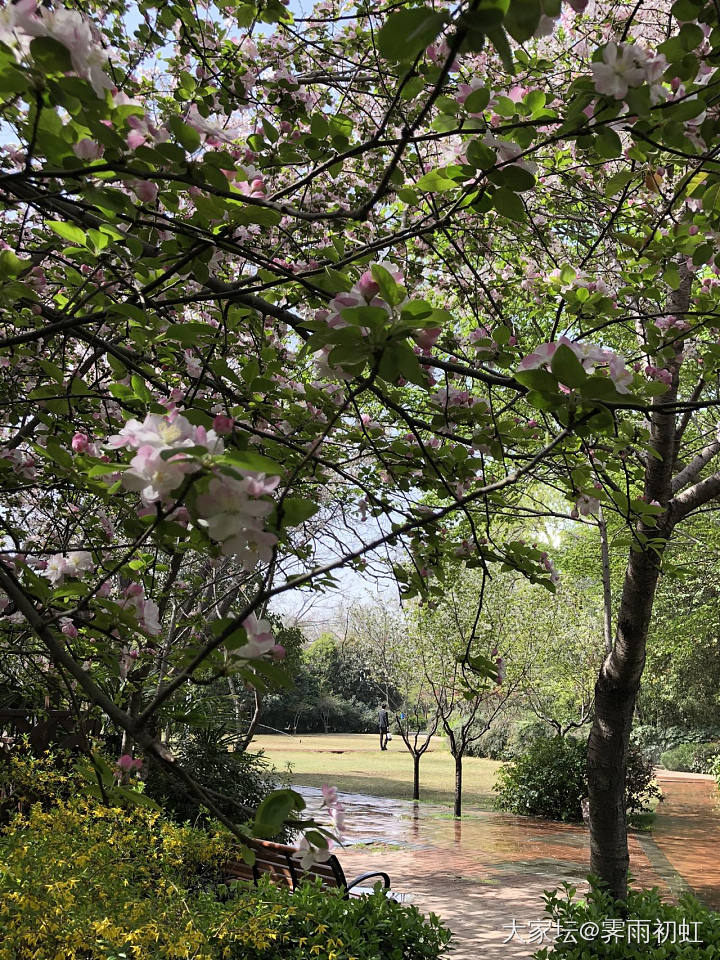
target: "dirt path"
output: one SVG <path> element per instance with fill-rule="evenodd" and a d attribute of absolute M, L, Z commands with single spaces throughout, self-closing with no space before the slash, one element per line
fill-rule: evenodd
<path fill-rule="evenodd" d="M 542 943 L 547 924 L 543 916 L 543 893 L 566 880 L 582 888 L 590 860 L 586 828 L 487 812 L 471 813 L 459 823 L 449 818 L 445 807 L 345 794 L 349 845 L 339 856 L 349 878 L 376 867 L 390 873 L 393 889 L 403 893 L 423 912 L 435 912 L 447 922 L 456 937 L 452 960 L 495 960 L 530 957 Z M 689 887 L 708 904 L 720 907 L 720 845 L 717 790 L 711 778 L 662 773 L 657 777 L 666 797 L 659 810 L 653 835 L 633 834 L 630 839 L 631 869 L 637 886 L 658 886 L 665 895 L 675 896 Z M 317 791 L 302 788 L 312 806 L 317 802 Z"/>

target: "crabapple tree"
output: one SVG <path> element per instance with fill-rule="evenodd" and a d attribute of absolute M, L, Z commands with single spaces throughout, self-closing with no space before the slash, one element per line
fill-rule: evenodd
<path fill-rule="evenodd" d="M 515 571 L 553 590 L 556 577 L 550 553 L 508 533 L 507 511 L 528 509 L 522 489 L 550 490 L 564 522 L 584 522 L 600 508 L 621 518 L 628 529 L 629 558 L 614 640 L 598 676 L 590 751 L 592 869 L 623 897 L 628 867 L 623 795 L 627 742 L 663 553 L 676 525 L 720 494 L 717 454 L 718 278 L 718 12 L 710 0 L 630 4 L 551 0 L 471 0 L 383 5 L 323 0 L 303 16 L 278 0 L 48 3 L 20 0 L 0 9 L 1 155 L 0 348 L 3 637 L 18 677 L 26 673 L 80 710 L 95 711 L 189 782 L 158 740 L 158 723 L 190 686 L 232 673 L 238 683 L 261 690 L 283 682 L 282 655 L 264 611 L 283 592 L 333 589 L 339 569 L 392 569 L 404 596 L 441 597 L 447 564 Z M 286 793 L 257 813 L 256 828 L 266 834 L 302 802 Z M 218 567 L 226 571 L 224 596 L 207 593 Z M 213 810 L 212 796 L 192 780 L 196 795 Z M 531 510 L 549 513 L 542 494 Z"/>

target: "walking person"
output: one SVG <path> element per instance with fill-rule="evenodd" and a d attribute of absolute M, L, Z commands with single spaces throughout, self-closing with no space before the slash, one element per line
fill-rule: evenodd
<path fill-rule="evenodd" d="M 380 746 L 381 750 L 386 750 L 387 746 L 389 730 L 389 715 L 387 709 L 387 704 L 383 704 L 379 711 L 378 718 L 380 738 Z"/>

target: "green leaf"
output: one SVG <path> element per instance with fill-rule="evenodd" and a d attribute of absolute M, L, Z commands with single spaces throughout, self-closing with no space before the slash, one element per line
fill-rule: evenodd
<path fill-rule="evenodd" d="M 167 124 L 177 140 L 188 153 L 194 153 L 200 146 L 201 140 L 200 135 L 195 128 L 183 122 L 179 116 L 172 116 Z"/>
<path fill-rule="evenodd" d="M 496 210 L 502 215 L 514 221 L 522 222 L 526 220 L 526 212 L 521 199 L 516 193 L 505 187 L 501 187 L 493 194 L 493 204 Z"/>
<path fill-rule="evenodd" d="M 487 88 L 479 88 L 471 92 L 464 101 L 463 107 L 469 113 L 480 113 L 486 109 L 490 99 L 490 90 Z"/>
<path fill-rule="evenodd" d="M 41 66 L 47 73 L 70 72 L 73 68 L 70 52 L 66 46 L 51 37 L 41 36 L 30 41 L 30 53 L 36 65 Z"/>
<path fill-rule="evenodd" d="M 512 75 L 514 75 L 515 69 L 512 52 L 505 32 L 502 26 L 486 30 L 488 38 L 492 43 L 501 59 L 504 67 Z"/>
<path fill-rule="evenodd" d="M 609 127 L 605 127 L 600 130 L 595 139 L 595 149 L 598 155 L 604 159 L 611 159 L 620 156 L 622 152 L 622 142 L 616 132 Z"/>
<path fill-rule="evenodd" d="M 378 264 L 374 264 L 371 268 L 371 272 L 374 279 L 379 286 L 379 291 L 381 296 L 390 306 L 394 306 L 402 302 L 406 294 L 405 289 L 397 283 L 387 269 Z"/>
<path fill-rule="evenodd" d="M 479 139 L 470 142 L 467 147 L 466 152 L 467 159 L 469 164 L 477 169 L 481 169 L 486 170 L 491 168 L 495 165 L 497 158 L 496 153 Z"/>
<path fill-rule="evenodd" d="M 148 388 L 143 378 L 136 374 L 133 374 L 131 378 L 131 385 L 136 397 L 144 402 L 148 402 L 152 400 L 153 396 L 151 392 Z"/>
<path fill-rule="evenodd" d="M 71 455 L 68 451 L 52 440 L 48 440 L 45 446 L 46 455 L 61 466 L 67 469 L 71 469 L 73 464 L 73 459 Z"/>
<path fill-rule="evenodd" d="M 559 382 L 570 388 L 580 387 L 587 380 L 587 375 L 575 353 L 567 345 L 561 344 L 556 350 L 551 361 L 551 369 Z"/>
<path fill-rule="evenodd" d="M 313 501 L 306 498 L 296 497 L 287 497 L 282 502 L 282 525 L 285 527 L 298 525 L 313 516 L 318 512 L 319 508 Z"/>
<path fill-rule="evenodd" d="M 267 839 L 276 835 L 292 812 L 301 811 L 305 808 L 305 802 L 299 794 L 292 790 L 276 790 L 266 796 L 257 809 L 253 826 L 253 834 L 258 837 Z"/>
<path fill-rule="evenodd" d="M 581 385 L 580 389 L 583 399 L 620 402 L 624 398 L 618 392 L 614 384 L 610 378 L 600 375 L 594 375 L 586 379 L 585 383 Z M 627 394 L 624 399 L 628 400 Z"/>
<path fill-rule="evenodd" d="M 225 464 L 229 467 L 255 472 L 259 472 L 275 476 L 282 475 L 283 469 L 280 464 L 262 455 L 249 450 L 241 451 L 233 449 L 225 452 L 223 459 L 217 465 L 222 469 Z"/>
<path fill-rule="evenodd" d="M 679 271 L 677 267 L 671 265 L 671 266 L 666 269 L 662 276 L 665 283 L 669 286 L 671 290 L 676 290 L 679 288 L 681 280 Z"/>
<path fill-rule="evenodd" d="M 447 13 L 439 13 L 428 7 L 419 7 L 395 12 L 390 15 L 378 34 L 378 46 L 380 54 L 387 60 L 405 62 L 414 60 L 418 54 L 433 42 L 447 20 Z"/>
<path fill-rule="evenodd" d="M 83 230 L 76 226 L 70 223 L 58 221 L 45 221 L 45 225 L 56 234 L 62 238 L 76 245 L 86 246 L 86 236 Z"/>
<path fill-rule="evenodd" d="M 619 193 L 629 183 L 633 176 L 632 171 L 620 171 L 609 178 L 606 184 L 604 193 L 606 197 L 612 197 Z"/>
<path fill-rule="evenodd" d="M 535 369 L 517 371 L 515 378 L 520 384 L 540 393 L 557 393 L 557 381 L 547 370 Z"/>
<path fill-rule="evenodd" d="M 464 24 L 468 23 L 474 31 L 481 31 L 489 34 L 489 29 L 499 27 L 509 8 L 509 0 L 480 0 L 475 9 L 467 11 L 464 15 Z"/>
<path fill-rule="evenodd" d="M 12 278 L 17 277 L 24 267 L 31 265 L 31 260 L 21 260 L 12 250 L 3 250 L 0 254 L 0 281 Z"/>
<path fill-rule="evenodd" d="M 490 179 L 494 182 L 511 190 L 517 192 L 522 192 L 530 190 L 534 188 L 536 183 L 535 176 L 524 167 L 518 164 L 510 164 L 492 172 Z"/>
<path fill-rule="evenodd" d="M 433 170 L 423 175 L 418 181 L 416 185 L 418 189 L 425 190 L 431 192 L 442 192 L 454 189 L 459 185 L 455 181 L 443 176 L 441 172 L 437 170 Z"/>
<path fill-rule="evenodd" d="M 503 21 L 506 30 L 519 44 L 531 39 L 537 29 L 543 10 L 539 0 L 511 0 L 510 7 Z"/>

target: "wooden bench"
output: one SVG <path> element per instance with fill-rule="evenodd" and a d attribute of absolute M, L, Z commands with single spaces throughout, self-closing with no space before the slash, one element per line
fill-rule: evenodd
<path fill-rule="evenodd" d="M 362 874 L 348 882 L 341 865 L 335 855 L 331 855 L 327 861 L 314 864 L 306 871 L 299 862 L 300 852 L 291 846 L 257 839 L 247 841 L 247 845 L 255 855 L 255 863 L 251 866 L 241 860 L 231 860 L 224 865 L 222 870 L 225 882 L 236 880 L 250 881 L 257 885 L 259 878 L 264 875 L 277 884 L 287 886 L 293 891 L 304 880 L 320 879 L 324 887 L 337 888 L 344 891 L 344 896 L 357 895 L 371 892 L 371 888 L 358 886 L 363 882 L 375 877 L 382 881 L 387 896 L 399 901 L 405 900 L 405 896 L 393 894 L 389 891 L 390 881 L 388 874 L 383 871 L 373 871 Z"/>

